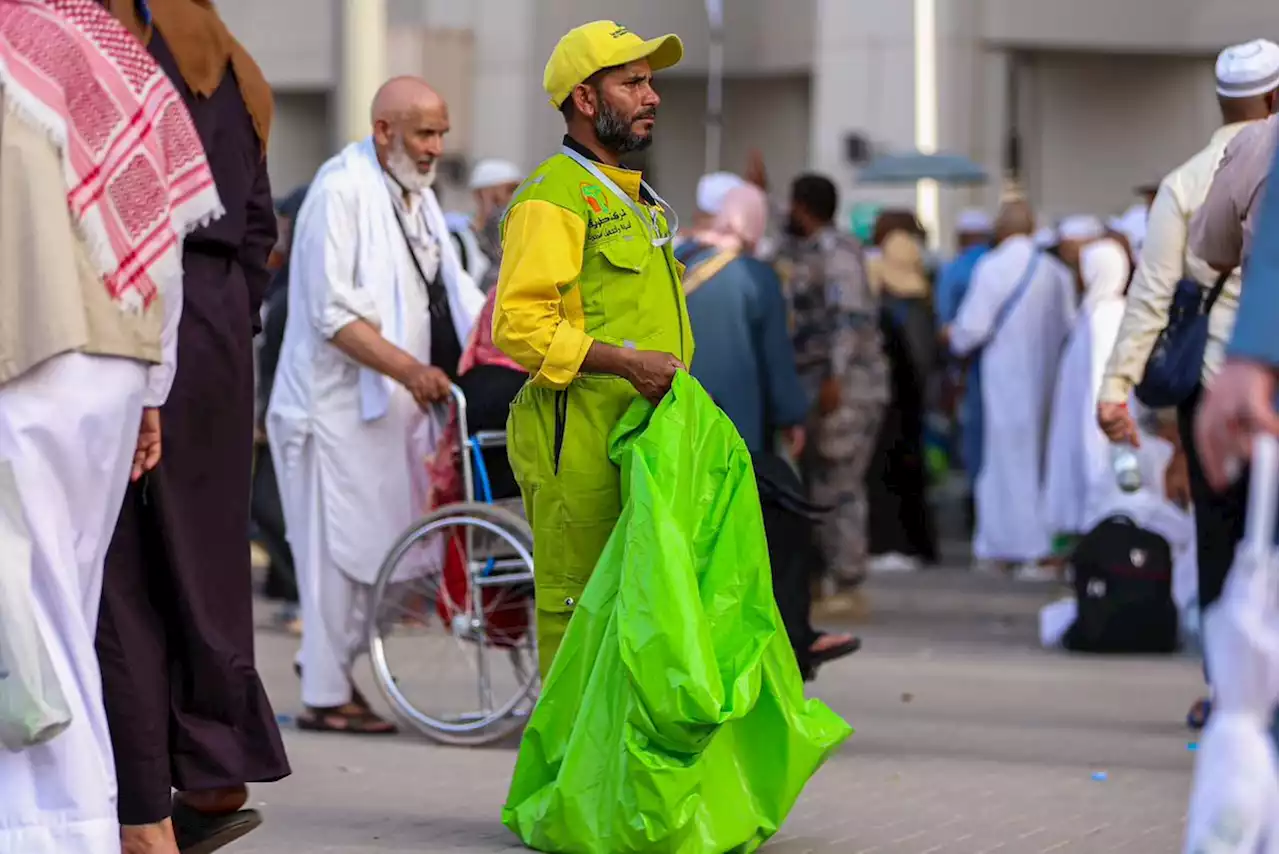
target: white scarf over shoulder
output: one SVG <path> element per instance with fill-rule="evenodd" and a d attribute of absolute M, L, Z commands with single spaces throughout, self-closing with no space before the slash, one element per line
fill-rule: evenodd
<path fill-rule="evenodd" d="M 404 347 L 405 313 L 404 293 L 406 288 L 423 286 L 413 265 L 397 263 L 407 250 L 383 173 L 371 137 L 347 146 L 331 164 L 352 174 L 357 191 L 355 218 L 357 248 L 355 286 L 369 293 L 383 322 L 382 334 L 391 343 Z M 424 190 L 421 210 L 431 233 L 439 240 L 441 256 L 441 274 L 450 305 L 455 331 L 460 342 L 466 343 L 484 302 L 484 296 L 472 278 L 462 267 L 434 190 Z M 388 409 L 393 380 L 370 369 L 362 369 L 360 379 L 362 419 L 369 421 L 383 417 Z"/>

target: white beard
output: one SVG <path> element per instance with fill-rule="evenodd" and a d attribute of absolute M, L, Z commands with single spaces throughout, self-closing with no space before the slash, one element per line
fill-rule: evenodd
<path fill-rule="evenodd" d="M 435 160 L 427 173 L 421 173 L 413 160 L 404 149 L 402 144 L 394 144 L 387 156 L 387 170 L 400 186 L 408 192 L 424 192 L 433 186 L 437 173 Z"/>

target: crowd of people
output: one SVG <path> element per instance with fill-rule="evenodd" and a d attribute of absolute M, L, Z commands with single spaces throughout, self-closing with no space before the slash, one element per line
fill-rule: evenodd
<path fill-rule="evenodd" d="M 835 182 L 811 172 L 791 180 L 784 209 L 772 208 L 764 165 L 702 177 L 690 227 L 625 160 L 651 143 L 661 104 L 653 75 L 682 59 L 678 37 L 645 40 L 612 22 L 589 23 L 565 35 L 546 66 L 545 92 L 566 123 L 560 150 L 528 173 L 505 161 L 482 160 L 471 174 L 474 214 L 445 212 L 433 188 L 450 121 L 446 100 L 419 78 L 391 78 L 372 101 L 370 135 L 335 154 L 307 186 L 274 203 L 264 158 L 272 115 L 271 88 L 209 4 L 192 0 L 0 0 L 0 549 L 21 564 L 0 583 L 0 662 L 9 678 L 0 714 L 0 853 L 168 854 L 214 851 L 258 826 L 246 787 L 291 773 L 274 714 L 255 668 L 247 518 L 270 557 L 269 593 L 297 607 L 281 616 L 299 632 L 300 729 L 373 735 L 395 732 L 353 685 L 376 573 L 388 545 L 425 510 L 457 498 L 449 429 L 433 415 L 455 385 L 465 391 L 472 428 L 509 431 L 506 459 L 491 458 L 495 498 L 521 495 L 534 538 L 538 651 L 544 676 L 621 510 L 618 468 L 608 459 L 610 430 L 637 399 L 660 403 L 678 372 L 690 371 L 734 424 L 755 465 L 779 611 L 802 673 L 858 650 L 858 637 L 815 629 L 809 616 L 815 591 L 836 607 L 865 608 L 860 589 L 869 572 L 912 570 L 937 562 L 939 544 L 927 493 L 942 460 L 963 471 L 972 491 L 974 568 L 1040 581 L 1068 575 L 1072 545 L 1108 510 L 1119 446 L 1166 443 L 1166 461 L 1150 489 L 1192 514 L 1201 606 L 1220 593 L 1243 529 L 1248 438 L 1275 429 L 1276 113 L 1280 48 L 1263 39 L 1223 50 L 1216 67 L 1223 126 L 1143 204 L 1110 219 L 1084 214 L 1044 224 L 1026 198 L 1011 192 L 995 214 L 964 211 L 954 258 L 934 260 L 911 210 L 864 210 L 842 228 Z M 1138 404 L 1148 364 L 1184 289 L 1209 300 L 1209 342 L 1191 392 L 1164 407 Z"/>

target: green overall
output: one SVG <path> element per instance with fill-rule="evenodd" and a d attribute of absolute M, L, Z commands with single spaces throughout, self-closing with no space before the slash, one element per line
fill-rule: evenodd
<path fill-rule="evenodd" d="M 508 421 L 508 453 L 533 533 L 539 666 L 544 678 L 556 654 L 572 613 L 621 512 L 619 471 L 608 458 L 608 436 L 637 393 L 627 380 L 611 376 L 581 374 L 561 391 L 527 382 L 512 404 Z M 512 208 L 526 200 L 543 200 L 578 215 L 587 225 L 579 278 L 560 287 L 561 295 L 580 289 L 583 330 L 594 340 L 615 346 L 666 352 L 689 364 L 694 346 L 679 271 L 669 240 L 663 247 L 652 246 L 652 228 L 573 159 L 558 153 L 539 167 L 513 199 Z M 658 215 L 658 234 L 668 234 L 665 218 Z"/>

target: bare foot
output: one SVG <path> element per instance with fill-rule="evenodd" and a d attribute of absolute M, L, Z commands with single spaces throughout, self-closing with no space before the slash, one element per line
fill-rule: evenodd
<path fill-rule="evenodd" d="M 143 825 L 121 826 L 122 854 L 180 854 L 170 818 L 158 823 Z"/>

